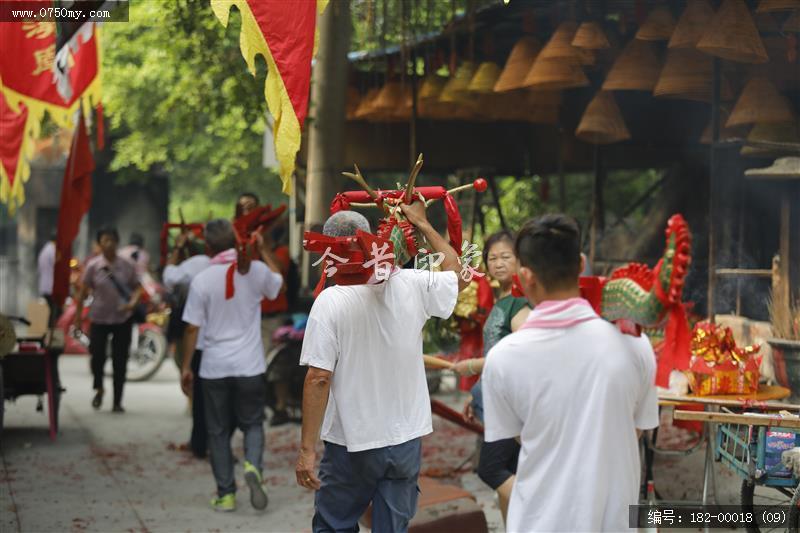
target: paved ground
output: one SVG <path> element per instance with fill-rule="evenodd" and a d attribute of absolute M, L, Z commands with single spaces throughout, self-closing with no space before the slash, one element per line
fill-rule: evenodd
<path fill-rule="evenodd" d="M 244 489 L 239 496 L 239 510 L 234 514 L 216 514 L 206 506 L 214 491 L 213 479 L 208 464 L 174 448 L 188 438 L 190 423 L 186 403 L 177 384 L 178 374 L 173 364 L 165 364 L 157 376 L 148 382 L 129 384 L 126 390 L 126 415 L 112 415 L 108 402 L 99 413 L 92 410 L 88 358 L 68 355 L 60 363 L 63 384 L 67 389 L 62 401 L 60 434 L 56 443 L 48 441 L 46 413 L 37 413 L 35 397 L 23 397 L 16 403 L 6 403 L 6 422 L 0 447 L 0 532 L 101 531 L 106 532 L 129 531 L 309 531 L 314 496 L 295 485 L 293 469 L 300 428 L 291 425 L 268 430 L 265 481 L 270 498 L 269 508 L 263 514 L 252 510 Z M 462 429 L 435 417 L 435 433 L 424 442 L 423 473 L 442 476 L 442 481 L 461 485 L 475 494 L 493 531 L 503 530 L 493 493 L 469 470 L 452 476 L 452 470 L 468 458 L 474 447 L 474 437 Z M 659 495 L 670 500 L 699 498 L 702 475 L 702 452 L 685 457 L 658 458 L 655 473 Z M 739 480 L 716 464 L 720 503 L 738 503 Z M 671 445 L 680 445 L 686 435 L 674 432 L 662 432 Z M 463 404 L 463 398 L 446 391 L 440 396 L 453 405 Z M 241 435 L 235 437 L 235 452 L 241 457 Z M 236 474 L 241 484 L 242 474 L 240 468 Z"/>
<path fill-rule="evenodd" d="M 127 411 L 124 415 L 111 414 L 109 398 L 100 413 L 90 407 L 91 396 L 88 358 L 68 355 L 59 361 L 65 393 L 62 397 L 61 430 L 56 443 L 48 441 L 46 412 L 37 413 L 35 397 L 22 397 L 15 403 L 6 402 L 6 419 L 1 441 L 2 461 L 0 468 L 0 531 L 48 532 L 53 531 L 309 531 L 313 509 L 313 494 L 295 485 L 293 472 L 300 427 L 292 425 L 267 430 L 264 480 L 271 501 L 263 514 L 250 508 L 246 487 L 240 492 L 236 514 L 215 513 L 206 506 L 215 491 L 209 464 L 174 448 L 187 439 L 191 423 L 185 399 L 178 388 L 178 374 L 173 364 L 166 364 L 149 382 L 128 384 L 124 403 Z M 434 435 L 425 439 L 423 471 L 435 475 L 447 474 L 469 457 L 474 445 L 474 436 L 447 422 L 436 420 Z M 492 493 L 469 471 L 441 481 L 460 484 L 477 495 L 493 530 L 500 528 L 500 518 Z M 241 458 L 241 434 L 236 432 L 234 451 Z M 242 483 L 241 467 L 237 467 L 237 479 Z"/>

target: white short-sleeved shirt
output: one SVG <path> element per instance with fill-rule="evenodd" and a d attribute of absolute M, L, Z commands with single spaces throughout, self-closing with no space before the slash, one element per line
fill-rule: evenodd
<path fill-rule="evenodd" d="M 210 265 L 211 258 L 204 254 L 190 257 L 182 262 L 178 265 L 166 265 L 163 272 L 162 278 L 165 286 L 171 291 L 175 291 L 177 288 L 184 287 L 188 295 L 188 289 L 191 282 L 196 276 Z M 202 329 L 198 333 L 196 348 L 198 350 L 203 350 L 204 346 L 203 335 Z"/>
<path fill-rule="evenodd" d="M 211 258 L 206 255 L 197 255 L 189 258 L 177 265 L 167 265 L 164 269 L 162 278 L 165 285 L 170 291 L 181 285 L 189 285 L 195 276 L 207 268 L 210 264 Z"/>
<path fill-rule="evenodd" d="M 54 270 L 56 259 L 56 249 L 54 241 L 48 241 L 43 247 L 40 252 L 37 259 L 39 280 L 38 281 L 39 295 L 52 295 L 54 279 Z"/>
<path fill-rule="evenodd" d="M 264 373 L 266 369 L 260 326 L 260 303 L 263 298 L 274 299 L 278 294 L 282 284 L 282 277 L 268 268 L 263 262 L 253 261 L 247 274 L 243 276 L 237 270 L 234 275 L 234 295 L 230 300 L 225 299 L 226 276 L 230 264 L 213 264 L 201 272 L 192 280 L 183 316 L 185 322 L 197 326 L 203 330 L 203 356 L 199 373 L 201 378 L 216 379 L 227 377 L 248 377 Z"/>
<path fill-rule="evenodd" d="M 636 429 L 649 429 L 658 426 L 657 394 L 654 383 L 655 357 L 647 338 L 623 335 L 610 323 L 596 318 L 568 328 L 554 329 L 522 329 L 504 338 L 489 352 L 483 374 L 486 442 L 520 436 L 521 448 L 507 519 L 507 531 L 628 531 L 628 506 L 638 503 L 640 464 Z"/>
<path fill-rule="evenodd" d="M 458 279 L 454 272 L 430 272 L 399 270 L 383 283 L 372 285 L 335 286 L 325 289 L 314 302 L 305 332 L 300 363 L 333 372 L 330 394 L 321 433 L 322 440 L 345 446 L 350 452 L 354 452 L 400 444 L 432 432 L 431 409 L 422 356 L 422 328 L 429 317 L 449 317 L 455 306 L 458 293 Z"/>

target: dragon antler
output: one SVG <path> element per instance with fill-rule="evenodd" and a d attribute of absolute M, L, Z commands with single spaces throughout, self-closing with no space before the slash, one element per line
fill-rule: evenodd
<path fill-rule="evenodd" d="M 423 156 L 421 152 L 409 176 L 409 179 L 405 191 L 404 199 L 404 203 L 409 204 L 412 202 L 413 195 L 414 191 L 414 187 L 416 179 L 422 167 L 423 163 Z"/>

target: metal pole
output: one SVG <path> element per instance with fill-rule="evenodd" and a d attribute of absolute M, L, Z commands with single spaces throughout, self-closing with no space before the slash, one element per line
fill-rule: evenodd
<path fill-rule="evenodd" d="M 714 235 L 715 225 L 714 217 L 715 213 L 715 189 L 718 161 L 716 144 L 719 140 L 720 126 L 720 112 L 721 62 L 720 58 L 714 58 L 713 63 L 712 123 L 712 142 L 710 146 L 709 177 L 709 204 L 708 227 L 708 286 L 707 299 L 708 314 L 711 321 L 715 322 L 715 298 L 716 276 L 715 272 L 716 266 L 715 241 Z"/>

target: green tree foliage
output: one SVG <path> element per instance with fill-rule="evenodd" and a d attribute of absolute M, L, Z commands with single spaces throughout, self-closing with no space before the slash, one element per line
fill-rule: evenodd
<path fill-rule="evenodd" d="M 265 125 L 266 108 L 263 91 L 266 68 L 262 60 L 257 78 L 250 75 L 239 49 L 240 17 L 234 8 L 226 30 L 211 11 L 208 0 L 173 0 L 166 2 L 141 0 L 132 2 L 129 23 L 105 24 L 103 36 L 104 98 L 115 155 L 111 167 L 122 180 L 146 179 L 147 173 L 155 171 L 169 175 L 171 186 L 171 207 L 173 218 L 180 205 L 187 219 L 206 220 L 210 211 L 216 216 L 230 216 L 235 198 L 242 190 L 254 190 L 266 201 L 281 201 L 280 182 L 274 173 L 262 167 L 262 142 Z"/>

